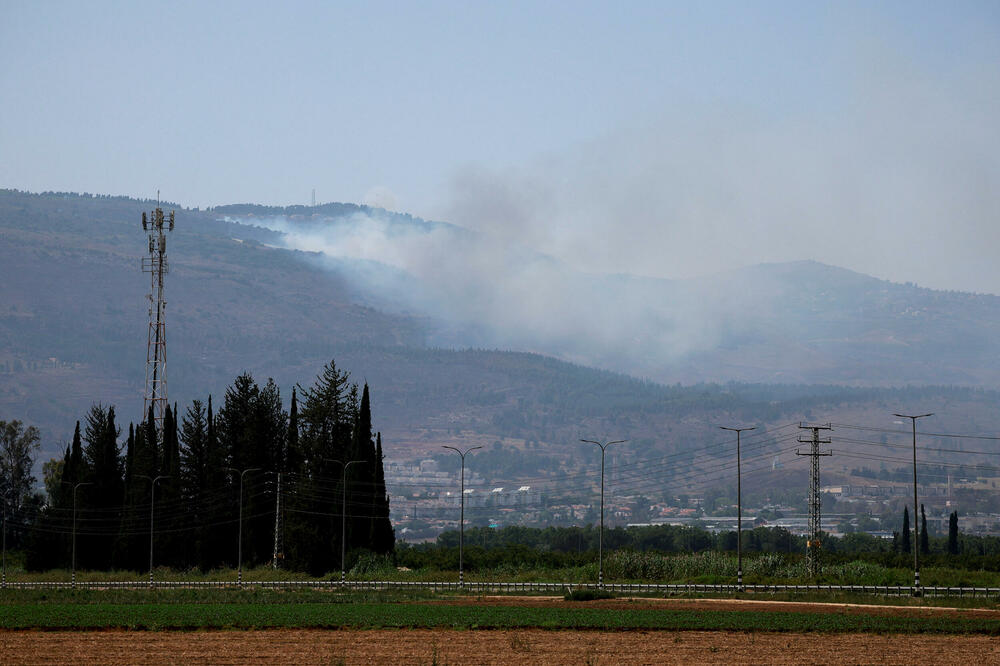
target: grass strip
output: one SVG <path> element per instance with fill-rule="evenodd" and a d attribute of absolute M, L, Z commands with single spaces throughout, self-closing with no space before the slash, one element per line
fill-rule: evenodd
<path fill-rule="evenodd" d="M 192 629 L 336 628 L 374 629 L 397 628 L 507 629 L 518 628 L 605 630 L 707 630 L 845 633 L 919 633 L 1000 635 L 1000 621 L 984 619 L 948 617 L 899 617 L 872 615 L 815 614 L 790 612 L 651 610 L 623 610 L 590 608 L 481 607 L 464 605 L 433 605 L 394 603 L 261 605 L 257 604 L 76 604 L 52 603 L 33 605 L 0 605 L 0 627 L 8 629 L 93 629 L 116 628 L 139 630 Z"/>

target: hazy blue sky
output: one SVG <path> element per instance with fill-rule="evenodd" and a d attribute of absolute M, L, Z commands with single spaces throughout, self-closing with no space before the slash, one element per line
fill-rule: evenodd
<path fill-rule="evenodd" d="M 812 258 L 897 280 L 1000 293 L 1000 218 L 1000 3 L 640 2 L 357 2 L 0 2 L 0 187 L 163 196 L 191 207 L 235 202 L 308 203 L 313 187 L 319 201 L 369 201 L 498 233 L 594 269 L 679 277 L 759 262 Z"/>

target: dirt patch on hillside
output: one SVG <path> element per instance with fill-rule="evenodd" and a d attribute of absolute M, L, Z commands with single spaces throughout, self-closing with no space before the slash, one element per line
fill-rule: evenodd
<path fill-rule="evenodd" d="M 906 606 L 805 602 L 793 602 L 751 599 L 681 599 L 621 598 L 580 602 L 567 601 L 562 597 L 516 596 L 483 596 L 430 601 L 424 603 L 450 605 L 540 607 L 549 608 L 598 608 L 620 610 L 682 610 L 743 611 L 825 613 L 903 617 L 937 617 L 996 618 L 1000 623 L 1000 609 L 976 609 L 923 606 Z"/>
<path fill-rule="evenodd" d="M 0 631 L 0 664 L 235 664 L 258 663 L 333 664 L 620 664 L 764 663 L 777 664 L 820 663 L 869 664 L 1000 663 L 1000 640 L 981 636 L 887 636 L 866 634 L 840 635 L 709 632 L 622 632 L 515 630 L 506 631 L 404 630 L 269 630 L 259 631 L 135 632 L 113 630 L 98 632 Z"/>

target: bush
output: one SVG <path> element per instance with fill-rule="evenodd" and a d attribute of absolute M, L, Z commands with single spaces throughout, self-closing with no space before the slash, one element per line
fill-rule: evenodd
<path fill-rule="evenodd" d="M 574 589 L 568 592 L 564 595 L 564 599 L 568 601 L 589 601 L 605 599 L 612 599 L 616 596 L 610 592 L 604 590 L 588 588 L 582 589 Z"/>

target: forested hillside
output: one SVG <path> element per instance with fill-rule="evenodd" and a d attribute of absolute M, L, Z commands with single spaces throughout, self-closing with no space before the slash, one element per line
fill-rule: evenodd
<path fill-rule="evenodd" d="M 755 303 L 746 322 L 725 320 L 711 348 L 676 358 L 665 371 L 662 358 L 651 353 L 648 368 L 640 363 L 649 340 L 607 347 L 603 365 L 629 370 L 629 374 L 600 370 L 499 344 L 499 349 L 470 349 L 461 343 L 463 326 L 449 326 L 423 312 L 388 305 L 352 273 L 353 259 L 339 263 L 283 247 L 280 232 L 232 221 L 240 217 L 286 216 L 290 223 L 317 227 L 350 224 L 350 215 L 377 215 L 392 229 L 467 233 L 455 227 L 346 204 L 276 209 L 242 204 L 208 211 L 178 208 L 176 229 L 167 240 L 170 268 L 166 286 L 169 396 L 183 406 L 223 392 L 245 370 L 262 381 L 271 376 L 288 401 L 292 386 L 331 359 L 374 390 L 372 409 L 385 436 L 387 453 L 396 459 L 420 458 L 444 443 L 465 441 L 505 447 L 496 462 L 523 472 L 552 464 L 573 464 L 580 451 L 566 445 L 584 435 L 614 435 L 634 440 L 625 458 L 690 449 L 716 440 L 719 423 L 746 422 L 772 427 L 802 419 L 884 423 L 893 410 L 925 407 L 939 413 L 941 431 L 994 432 L 1000 429 L 996 395 L 998 306 L 996 297 L 939 292 L 885 282 L 813 263 L 758 267 L 709 281 L 696 292 L 705 298 L 731 290 L 735 280 Z M 139 269 L 146 242 L 138 220 L 155 203 L 118 197 L 2 191 L 0 205 L 0 414 L 42 427 L 43 459 L 60 454 L 71 439 L 75 421 L 96 402 L 115 406 L 120 421 L 141 421 L 149 279 Z M 662 288 L 667 295 L 680 293 L 684 284 L 612 275 L 603 282 L 647 294 Z M 661 377 L 666 370 L 688 378 L 684 386 L 639 379 Z M 768 382 L 732 383 L 762 374 L 752 368 L 767 369 Z M 448 350 L 431 344 L 450 336 L 456 344 Z M 728 381 L 700 383 L 721 376 Z"/>

